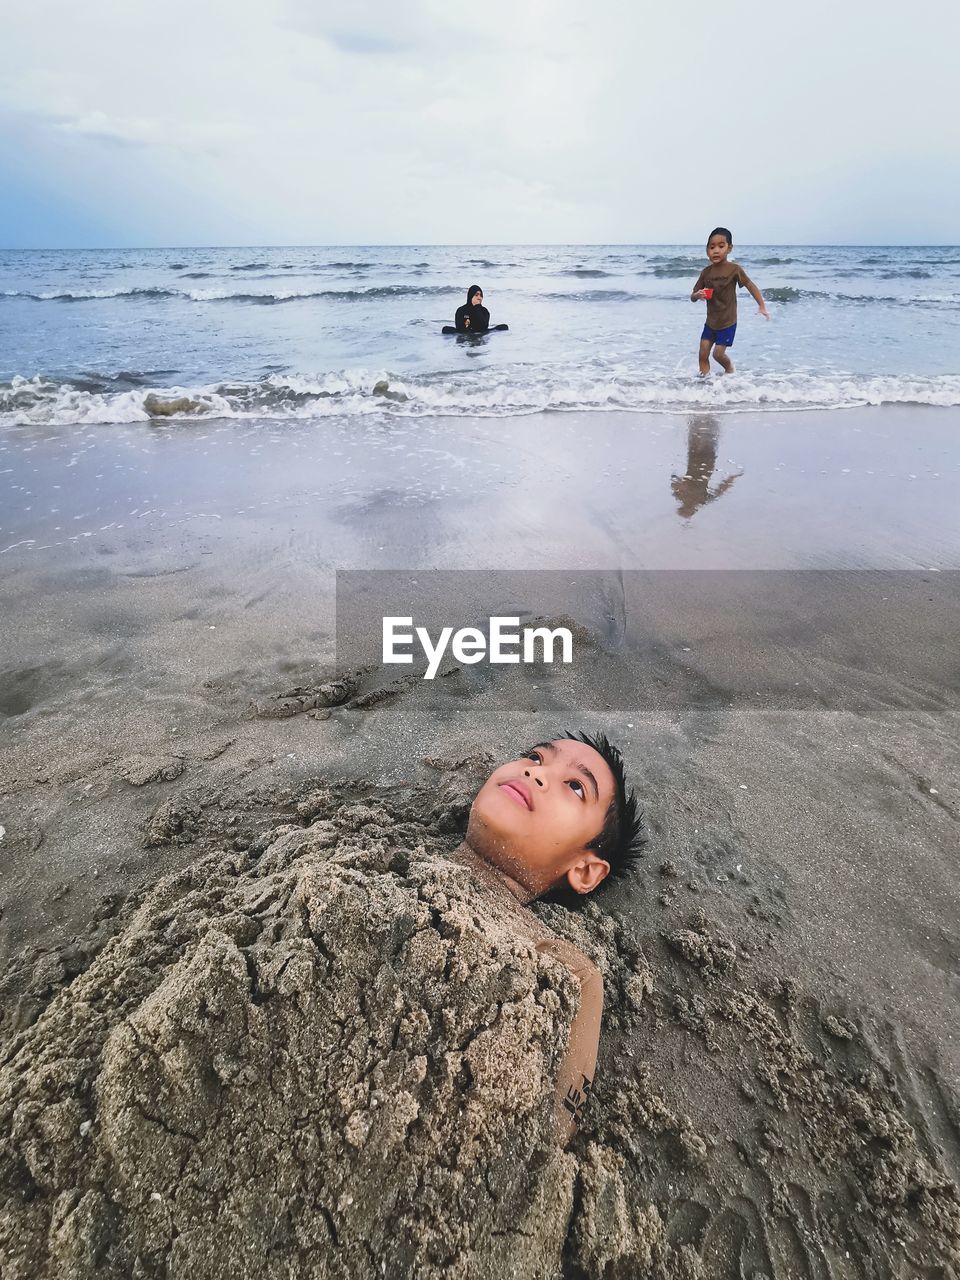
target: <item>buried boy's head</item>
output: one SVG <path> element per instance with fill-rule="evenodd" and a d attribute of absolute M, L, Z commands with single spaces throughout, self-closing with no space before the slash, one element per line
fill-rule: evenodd
<path fill-rule="evenodd" d="M 602 734 L 593 735 L 564 733 L 553 740 L 536 744 L 522 756 L 495 769 L 478 793 L 471 808 L 466 843 L 475 853 L 507 875 L 535 897 L 563 883 L 582 895 L 593 891 L 608 875 L 623 872 L 636 859 L 642 840 L 640 815 L 633 791 L 627 793 L 622 755 Z"/>

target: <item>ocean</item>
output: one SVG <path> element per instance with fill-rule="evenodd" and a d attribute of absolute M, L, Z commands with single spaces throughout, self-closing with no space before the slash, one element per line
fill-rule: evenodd
<path fill-rule="evenodd" d="M 762 411 L 889 404 L 960 405 L 960 247 L 738 246 L 735 255 L 767 297 L 772 320 L 765 322 L 747 293 L 740 293 L 735 377 L 697 380 L 696 350 L 705 306 L 689 302 L 689 292 L 706 259 L 699 246 L 574 246 L 238 248 L 0 252 L 0 426 L 129 423 L 148 419 L 145 397 L 190 398 L 207 417 L 250 419 L 383 418 L 464 415 L 511 417 L 547 410 Z M 464 341 L 440 335 L 472 283 L 481 284 L 493 323 L 508 322 L 510 331 Z"/>

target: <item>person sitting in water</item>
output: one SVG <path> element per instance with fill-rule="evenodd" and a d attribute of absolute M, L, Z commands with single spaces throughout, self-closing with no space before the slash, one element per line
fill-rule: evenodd
<path fill-rule="evenodd" d="M 449 335 L 457 334 L 466 335 L 475 334 L 480 335 L 492 331 L 505 331 L 510 327 L 503 323 L 491 326 L 489 312 L 483 305 L 483 292 L 479 285 L 472 285 L 467 293 L 467 302 L 456 310 L 454 326 L 443 326 L 442 333 Z"/>
<path fill-rule="evenodd" d="M 456 310 L 455 317 L 455 329 L 461 333 L 484 333 L 489 329 L 490 313 L 483 305 L 483 292 L 479 285 L 471 285 L 467 293 L 467 302 Z"/>
<path fill-rule="evenodd" d="M 611 875 L 620 875 L 634 865 L 644 841 L 642 818 L 634 791 L 627 792 L 624 763 L 620 751 L 603 735 L 579 731 L 537 744 L 522 756 L 494 770 L 472 803 L 465 839 L 452 856 L 467 866 L 482 887 L 516 915 L 518 931 L 532 942 L 538 952 L 549 954 L 564 964 L 579 982 L 581 997 L 555 1087 L 555 1113 L 559 1137 L 565 1144 L 574 1134 L 592 1086 L 597 1057 L 603 999 L 603 982 L 599 970 L 577 947 L 555 935 L 526 905 L 551 891 L 566 888 L 583 895 L 593 892 Z"/>

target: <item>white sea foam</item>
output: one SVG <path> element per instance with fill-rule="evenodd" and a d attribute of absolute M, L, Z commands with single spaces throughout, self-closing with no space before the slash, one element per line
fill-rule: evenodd
<path fill-rule="evenodd" d="M 304 301 L 316 301 L 338 304 L 455 296 L 459 291 L 452 286 L 423 284 L 385 284 L 341 289 L 322 288 L 259 290 L 247 288 L 203 287 L 186 289 L 162 287 L 106 288 L 51 290 L 1 290 L 0 298 L 17 299 L 27 302 L 64 304 L 123 300 L 141 304 L 159 302 L 208 304 L 213 303 L 233 303 L 237 305 L 272 305 Z M 960 303 L 960 292 L 947 292 L 900 295 L 872 292 L 826 291 L 789 286 L 765 288 L 767 301 L 780 306 L 794 306 L 799 302 L 830 303 L 845 307 L 853 306 L 911 308 L 956 308 Z M 552 304 L 567 302 L 604 305 L 642 302 L 656 296 L 643 291 L 620 287 L 585 289 L 569 292 L 552 290 L 515 290 L 506 285 L 499 290 L 500 296 L 536 297 Z"/>
<path fill-rule="evenodd" d="M 389 284 L 351 289 L 318 288 L 299 290 L 261 290 L 218 288 L 181 289 L 164 287 L 64 290 L 0 290 L 0 297 L 36 302 L 52 302 L 65 303 L 125 299 L 143 302 L 165 299 L 177 299 L 193 302 L 280 303 L 294 300 L 325 299 L 332 301 L 355 301 L 425 297 L 459 294 L 459 289 L 445 285 L 416 285 Z"/>
<path fill-rule="evenodd" d="M 736 377 L 701 380 L 673 375 L 640 377 L 628 369 L 536 368 L 523 367 L 452 376 L 396 376 L 388 371 L 357 368 L 319 375 L 274 375 L 252 382 L 224 385 L 140 387 L 126 390 L 82 389 L 63 383 L 18 377 L 0 389 L 0 425 L 88 425 L 150 421 L 144 401 L 151 392 L 165 401 L 185 397 L 199 406 L 197 410 L 161 420 L 168 423 L 199 416 L 238 419 L 315 419 L 336 416 L 434 417 L 441 416 L 511 417 L 550 411 L 731 412 L 846 408 L 865 405 L 902 404 L 960 406 L 960 375 L 914 376 L 792 373 L 788 374 L 737 373 Z"/>

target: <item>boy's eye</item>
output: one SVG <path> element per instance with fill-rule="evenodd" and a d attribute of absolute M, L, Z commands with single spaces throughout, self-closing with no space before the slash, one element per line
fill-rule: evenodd
<path fill-rule="evenodd" d="M 571 780 L 567 783 L 573 791 L 582 799 L 585 799 L 586 793 L 583 784 L 578 780 Z"/>
<path fill-rule="evenodd" d="M 539 764 L 542 763 L 542 757 L 539 752 L 534 750 L 527 753 L 524 758 L 530 759 Z"/>

